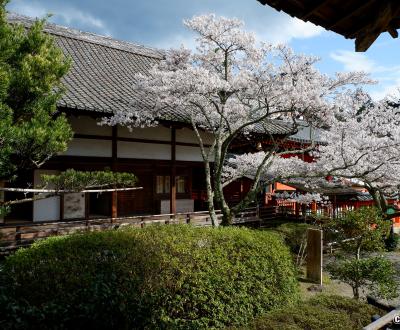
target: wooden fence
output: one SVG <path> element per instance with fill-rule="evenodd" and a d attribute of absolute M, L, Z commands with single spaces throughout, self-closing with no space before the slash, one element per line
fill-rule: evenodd
<path fill-rule="evenodd" d="M 126 226 L 143 227 L 148 225 L 181 224 L 191 224 L 195 226 L 211 226 L 210 214 L 206 211 L 196 212 L 171 214 L 167 214 L 144 216 L 138 216 L 118 218 L 105 218 L 82 220 L 33 223 L 12 225 L 4 225 L 0 226 L 0 255 L 6 255 L 18 248 L 28 246 L 35 241 L 51 236 L 72 234 L 76 232 L 91 231 L 99 231 L 107 229 L 116 229 Z M 239 214 L 234 220 L 235 225 L 248 224 L 258 226 L 261 220 L 258 216 L 258 208 L 250 208 Z M 220 211 L 217 211 L 217 217 L 221 222 L 222 216 Z"/>

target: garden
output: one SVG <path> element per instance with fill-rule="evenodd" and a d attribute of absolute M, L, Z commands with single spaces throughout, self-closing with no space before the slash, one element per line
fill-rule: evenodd
<path fill-rule="evenodd" d="M 363 236 L 362 241 L 371 248 L 361 252 L 362 259 L 351 259 L 350 245 L 342 246 L 336 256 L 346 253 L 345 268 L 342 261 L 332 263 L 326 269 L 322 290 L 310 292 L 315 285 L 305 281 L 302 265 L 295 261 L 308 224 L 291 223 L 265 230 L 236 227 L 196 227 L 189 225 L 151 225 L 144 228 L 125 227 L 120 229 L 53 237 L 34 243 L 31 247 L 19 250 L 2 262 L 0 276 L 0 298 L 3 309 L 0 319 L 0 326 L 5 329 L 88 329 L 329 329 L 358 329 L 370 323 L 372 316 L 385 314 L 386 312 L 366 303 L 364 292 L 374 292 L 381 297 L 396 296 L 397 285 L 392 266 L 387 260 L 375 253 L 385 250 L 383 236 Z M 351 219 L 357 218 L 358 228 L 366 227 L 359 224 L 360 218 L 371 214 L 372 210 L 363 210 L 342 220 L 348 229 Z M 354 298 L 349 290 L 337 285 L 337 279 L 353 286 Z M 354 282 L 360 283 L 354 291 Z M 366 252 L 374 254 L 368 257 Z"/>
<path fill-rule="evenodd" d="M 103 126 L 152 127 L 160 120 L 172 120 L 171 114 L 165 117 L 165 109 L 173 109 L 186 122 L 178 122 L 194 133 L 204 169 L 205 201 L 211 227 L 197 227 L 187 224 L 147 225 L 142 228 L 114 225 L 114 211 L 110 222 L 115 228 L 99 231 L 86 231 L 43 239 L 4 258 L 0 264 L 0 329 L 333 329 L 359 329 L 386 312 L 365 302 L 368 295 L 378 299 L 393 299 L 398 295 L 398 240 L 391 225 L 398 212 L 388 213 L 390 201 L 399 199 L 400 140 L 398 112 L 399 102 L 387 99 L 374 102 L 360 86 L 372 82 L 368 75 L 360 72 L 338 73 L 332 78 L 316 70 L 317 57 L 296 54 L 287 46 L 263 44 L 258 46 L 255 36 L 242 30 L 243 22 L 209 14 L 194 17 L 183 24 L 198 36 L 197 54 L 185 48 L 168 51 L 147 73 L 134 76 L 134 93 L 141 93 L 151 106 L 132 108 L 128 113 L 118 109 L 100 122 Z M 65 115 L 56 106 L 63 93 L 63 79 L 71 66 L 72 58 L 66 58 L 50 36 L 44 33 L 45 20 L 35 22 L 30 29 L 8 24 L 4 1 L 0 0 L 0 180 L 2 186 L 16 181 L 67 150 L 74 134 Z M 305 223 L 281 223 L 276 227 L 252 229 L 233 225 L 235 218 L 258 198 L 265 188 L 277 182 L 313 187 L 322 181 L 334 187 L 333 179 L 349 186 L 356 181 L 373 200 L 374 207 L 351 210 L 335 217 L 319 218 L 313 225 L 323 230 L 325 240 L 334 246 L 333 253 L 327 254 L 322 287 L 309 282 L 304 273 L 306 232 L 312 225 Z M 0 218 L 7 216 L 12 208 L 25 203 L 94 189 L 113 193 L 113 204 L 117 198 L 116 191 L 134 189 L 138 181 L 134 173 L 113 171 L 103 164 L 98 171 L 78 171 L 69 168 L 43 177 L 40 186 L 17 190 L 33 197 L 11 200 L 0 197 Z M 284 139 L 301 128 L 305 121 L 310 128 L 320 129 L 322 142 L 310 141 L 295 148 Z M 242 178 L 252 178 L 248 189 L 234 205 L 227 202 L 226 186 Z M 290 197 L 299 204 L 329 203 L 320 193 L 301 193 Z M 175 153 L 170 159 L 171 179 L 163 190 L 173 204 L 175 160 Z M 277 137 L 268 130 L 277 120 L 284 121 L 288 130 Z M 112 149 L 110 163 L 115 170 L 118 159 L 118 150 Z M 204 140 L 204 131 L 212 135 L 212 142 Z M 305 154 L 313 161 L 305 162 Z"/>

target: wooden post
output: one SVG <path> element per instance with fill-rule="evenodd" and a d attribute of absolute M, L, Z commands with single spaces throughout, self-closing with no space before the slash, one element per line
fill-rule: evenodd
<path fill-rule="evenodd" d="M 297 220 L 300 216 L 300 204 L 296 202 L 295 205 L 295 216 Z"/>
<path fill-rule="evenodd" d="M 175 127 L 171 127 L 171 162 L 170 183 L 170 213 L 175 214 L 176 212 L 176 129 Z"/>
<path fill-rule="evenodd" d="M 116 191 L 115 191 L 111 193 L 112 195 L 112 206 L 111 213 L 112 213 L 111 217 L 113 218 L 117 218 L 118 216 L 118 196 Z"/>
<path fill-rule="evenodd" d="M 89 193 L 84 193 L 85 205 L 85 220 L 88 220 L 89 219 L 90 211 L 89 213 L 90 206 L 90 202 Z"/>
<path fill-rule="evenodd" d="M 321 285 L 322 285 L 322 273 L 323 251 L 323 237 L 322 230 L 316 229 L 308 229 L 307 232 L 307 278 Z"/>
<path fill-rule="evenodd" d="M 64 220 L 64 193 L 61 193 L 59 197 L 60 199 L 60 221 Z M 86 208 L 86 205 L 85 206 Z"/>
<path fill-rule="evenodd" d="M 117 169 L 117 162 L 118 156 L 117 152 L 118 140 L 117 142 L 118 134 L 118 126 L 114 125 L 112 128 L 112 171 L 116 171 Z M 118 192 L 114 191 L 111 196 L 111 217 L 113 218 L 117 218 L 118 216 Z"/>
<path fill-rule="evenodd" d="M 312 203 L 312 212 L 315 213 L 317 212 L 317 204 L 314 200 Z"/>
<path fill-rule="evenodd" d="M 337 199 L 336 195 L 334 195 L 333 206 L 333 217 L 334 219 L 337 218 Z"/>

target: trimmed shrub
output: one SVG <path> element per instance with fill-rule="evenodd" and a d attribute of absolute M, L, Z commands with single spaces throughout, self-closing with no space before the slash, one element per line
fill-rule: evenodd
<path fill-rule="evenodd" d="M 266 316 L 259 318 L 248 326 L 241 329 L 268 330 L 338 330 L 336 329 L 347 330 L 359 329 L 371 323 L 371 316 L 383 312 L 372 306 L 353 299 L 334 295 L 331 296 L 320 294 L 305 302 L 300 303 L 299 305 L 275 310 L 266 314 Z"/>
<path fill-rule="evenodd" d="M 26 328 L 57 329 L 64 328 L 85 329 L 89 328 L 106 329 L 206 329 L 245 324 L 255 317 L 275 308 L 296 302 L 298 298 L 298 288 L 289 252 L 277 234 L 240 228 L 196 228 L 186 225 L 150 226 L 143 229 L 128 228 L 122 230 L 80 234 L 51 238 L 34 244 L 31 248 L 20 250 L 5 260 L 2 271 L 0 302 L 5 310 L 0 317 L 0 328 Z"/>
<path fill-rule="evenodd" d="M 313 226 L 305 223 L 285 223 L 273 229 L 282 235 L 283 235 L 286 244 L 289 246 L 292 253 L 296 254 L 299 252 L 301 244 L 305 244 L 307 237 L 307 228 L 313 228 Z"/>

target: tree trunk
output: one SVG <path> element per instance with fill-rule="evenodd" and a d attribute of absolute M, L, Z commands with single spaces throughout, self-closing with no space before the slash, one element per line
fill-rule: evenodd
<path fill-rule="evenodd" d="M 354 299 L 359 300 L 359 287 L 357 286 L 353 286 L 355 287 L 352 287 Z"/>
<path fill-rule="evenodd" d="M 218 227 L 219 225 L 217 217 L 215 212 L 214 199 L 214 193 L 212 188 L 211 179 L 211 174 L 210 167 L 208 162 L 205 162 L 205 172 L 206 178 L 207 198 L 208 210 L 210 215 L 211 221 L 213 227 Z"/>
<path fill-rule="evenodd" d="M 373 198 L 375 206 L 377 207 L 384 216 L 386 216 L 387 206 L 387 202 L 383 195 L 381 191 L 377 189 L 368 189 L 367 187 L 368 192 L 370 193 Z"/>
<path fill-rule="evenodd" d="M 221 225 L 226 226 L 232 225 L 234 216 L 229 207 L 222 207 L 222 213 L 223 215 Z"/>
<path fill-rule="evenodd" d="M 226 226 L 228 226 L 232 224 L 234 216 L 235 215 L 227 203 L 224 196 L 223 189 L 223 188 L 220 182 L 221 182 L 221 178 L 217 175 L 214 179 L 215 193 L 216 200 L 219 204 L 221 208 L 222 214 L 222 220 L 221 225 Z"/>

